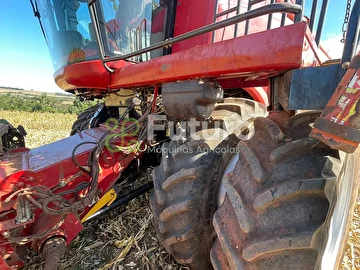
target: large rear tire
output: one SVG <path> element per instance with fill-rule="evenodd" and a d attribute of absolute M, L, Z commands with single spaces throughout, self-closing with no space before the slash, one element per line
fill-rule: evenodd
<path fill-rule="evenodd" d="M 104 104 L 97 104 L 88 108 L 83 112 L 78 115 L 77 120 L 73 123 L 70 135 L 73 135 L 77 133 L 94 127 L 99 126 L 99 124 L 105 122 L 110 116 L 109 112 L 108 112 L 107 108 L 104 107 Z"/>
<path fill-rule="evenodd" d="M 308 113 L 291 116 L 286 123 L 276 123 L 268 118 L 255 119 L 255 134 L 251 140 L 239 143 L 238 147 L 241 152 L 228 164 L 235 164 L 222 179 L 221 185 L 223 192 L 221 205 L 214 215 L 213 222 L 217 238 L 211 250 L 211 261 L 214 269 L 277 269 L 338 269 L 346 240 L 357 190 L 355 180 L 358 169 L 353 168 L 345 185 L 350 185 L 345 194 L 341 194 L 342 177 L 347 169 L 343 166 L 352 158 L 352 167 L 359 163 L 354 162 L 355 156 L 349 157 L 342 164 L 338 153 L 315 139 L 309 138 L 310 124 L 317 114 Z M 340 202 L 343 209 L 338 209 L 338 221 L 333 219 L 336 202 Z M 331 233 L 342 236 L 331 243 Z M 330 224 L 344 220 L 341 227 Z M 339 229 L 336 233 L 330 232 Z"/>
<path fill-rule="evenodd" d="M 267 116 L 266 107 L 250 100 L 240 99 L 226 99 L 223 103 L 217 104 L 212 115 L 212 122 L 220 121 L 222 125 L 197 132 L 183 144 L 174 141 L 164 144 L 161 164 L 153 170 L 154 190 L 150 202 L 154 217 L 154 226 L 160 241 L 177 262 L 189 265 L 191 269 L 207 269 L 211 268 L 209 253 L 214 240 L 214 232 L 211 222 L 213 214 L 217 207 L 217 193 L 220 179 L 227 164 L 234 153 L 235 147 L 239 140 L 238 136 L 248 136 L 249 128 L 257 116 Z M 215 139 L 216 134 L 224 132 L 228 135 Z M 194 135 L 198 135 L 200 139 L 194 140 Z M 209 133 L 213 135 L 208 137 Z"/>

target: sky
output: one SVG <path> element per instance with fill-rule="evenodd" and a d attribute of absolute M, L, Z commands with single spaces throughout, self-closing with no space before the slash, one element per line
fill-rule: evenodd
<path fill-rule="evenodd" d="M 37 18 L 34 17 L 29 0 L 13 1 L 15 0 L 0 0 L 2 5 L 0 13 L 0 86 L 8 86 L 41 91 L 59 92 L 63 91 L 54 83 L 53 76 L 53 69 L 49 53 L 45 41 L 38 24 Z"/>
<path fill-rule="evenodd" d="M 13 1 L 15 0 L 0 0 L 2 5 L 0 11 L 0 86 L 15 87 L 40 91 L 51 92 L 61 92 L 62 90 L 54 83 L 53 76 L 54 72 L 47 47 L 39 26 L 38 21 L 33 15 L 32 9 L 29 0 Z M 329 7 L 322 39 L 324 43 L 329 49 L 330 54 L 334 57 L 340 57 L 342 49 L 340 41 L 342 33 L 341 30 L 345 12 L 346 1 L 330 0 Z M 310 13 L 312 1 L 306 0 L 305 14 L 310 18 Z M 317 1 L 320 3 L 318 9 L 322 1 Z"/>

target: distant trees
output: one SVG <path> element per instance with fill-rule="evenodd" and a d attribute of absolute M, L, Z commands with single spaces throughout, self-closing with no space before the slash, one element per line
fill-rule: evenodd
<path fill-rule="evenodd" d="M 38 112 L 62 113 L 79 114 L 87 108 L 96 104 L 100 102 L 100 100 L 89 101 L 85 101 L 81 102 L 79 98 L 75 98 L 60 96 L 49 96 L 45 93 L 40 95 L 22 95 L 11 92 L 7 92 L 9 93 L 0 94 L 0 109 L 5 110 L 17 111 Z"/>
<path fill-rule="evenodd" d="M 15 90 L 25 90 L 23 88 L 11 87 L 5 86 L 7 87 L 3 86 L 0 86 L 0 89 L 4 89 Z"/>

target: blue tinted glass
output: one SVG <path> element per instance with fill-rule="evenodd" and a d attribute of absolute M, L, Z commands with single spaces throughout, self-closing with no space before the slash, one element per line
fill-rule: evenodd
<path fill-rule="evenodd" d="M 98 17 L 104 19 L 100 24 L 100 30 L 104 38 L 105 48 L 108 48 L 108 56 L 113 56 L 126 54 L 149 46 L 164 39 L 167 7 L 163 2 L 160 5 L 160 0 L 150 1 L 152 0 L 99 0 L 100 5 L 99 12 L 101 12 Z M 158 50 L 153 52 L 144 54 L 133 58 L 132 61 L 145 61 L 158 56 L 162 55 L 162 50 Z"/>
<path fill-rule="evenodd" d="M 67 0 L 39 0 L 37 1 L 42 23 L 44 27 L 50 53 L 55 71 L 69 64 L 89 60 L 98 59 L 99 57 L 95 36 L 93 34 L 93 25 L 91 21 L 90 14 L 87 4 L 87 1 Z"/>

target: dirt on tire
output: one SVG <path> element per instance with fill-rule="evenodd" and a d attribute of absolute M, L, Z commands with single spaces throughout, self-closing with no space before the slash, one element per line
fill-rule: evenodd
<path fill-rule="evenodd" d="M 255 135 L 251 140 L 239 143 L 239 158 L 233 171 L 226 176 L 222 184 L 226 191 L 224 201 L 214 215 L 213 224 L 218 238 L 211 250 L 211 259 L 214 269 L 290 269 L 314 269 L 318 258 L 323 240 L 322 226 L 326 218 L 329 207 L 329 195 L 334 188 L 334 183 L 339 172 L 339 164 L 338 153 L 320 142 L 308 137 L 311 128 L 309 124 L 315 119 L 316 113 L 307 113 L 290 117 L 286 123 L 280 121 L 276 123 L 269 118 L 260 118 L 255 120 Z"/>
<path fill-rule="evenodd" d="M 220 180 L 228 162 L 235 152 L 235 147 L 241 137 L 247 136 L 254 120 L 258 116 L 267 116 L 266 107 L 252 101 L 243 99 L 225 99 L 224 103 L 217 104 L 212 115 L 211 123 L 220 125 L 201 130 L 190 136 L 184 144 L 174 140 L 162 146 L 162 162 L 153 172 L 154 192 L 151 197 L 150 202 L 154 216 L 154 226 L 160 241 L 178 263 L 189 265 L 191 269 L 211 269 L 209 253 L 214 240 L 214 230 L 211 222 L 213 214 L 217 207 L 217 195 Z M 194 140 L 195 134 L 199 137 Z M 214 137 L 220 134 L 223 136 Z"/>

